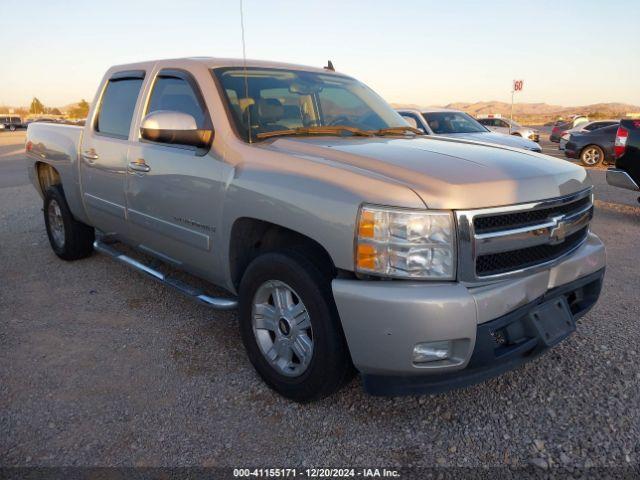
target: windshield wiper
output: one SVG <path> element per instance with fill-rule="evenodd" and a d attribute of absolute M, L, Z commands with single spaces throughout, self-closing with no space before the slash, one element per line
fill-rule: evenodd
<path fill-rule="evenodd" d="M 371 132 L 377 135 L 381 136 L 388 135 L 395 135 L 403 133 L 409 132 L 413 133 L 417 135 L 425 135 L 425 133 L 418 129 L 410 126 L 400 126 L 396 127 L 392 127 L 384 128 Z"/>
<path fill-rule="evenodd" d="M 350 133 L 353 135 L 370 137 L 376 134 L 376 132 L 364 130 L 355 127 L 345 126 L 315 126 L 313 127 L 300 127 L 291 129 L 260 133 L 255 135 L 256 138 L 261 139 L 283 136 L 308 135 L 340 135 L 346 132 Z"/>

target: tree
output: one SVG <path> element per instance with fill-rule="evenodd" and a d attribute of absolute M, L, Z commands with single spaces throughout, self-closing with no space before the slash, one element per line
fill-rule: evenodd
<path fill-rule="evenodd" d="M 38 98 L 34 97 L 32 101 L 30 106 L 29 113 L 34 114 L 40 114 L 44 113 L 45 109 L 44 105 L 40 101 Z"/>
<path fill-rule="evenodd" d="M 48 108 L 48 113 L 49 113 L 53 115 L 62 115 L 62 112 L 57 108 L 50 108 L 49 110 Z"/>
<path fill-rule="evenodd" d="M 68 115 L 72 117 L 79 119 L 86 118 L 88 114 L 90 106 L 86 100 L 82 99 L 77 105 L 69 109 Z"/>

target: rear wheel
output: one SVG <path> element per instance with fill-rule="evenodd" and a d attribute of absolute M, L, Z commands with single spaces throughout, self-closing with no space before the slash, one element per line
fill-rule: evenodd
<path fill-rule="evenodd" d="M 75 260 L 89 256 L 93 252 L 94 229 L 75 219 L 71 213 L 60 185 L 54 185 L 46 188 L 44 202 L 44 218 L 46 229 L 50 244 L 56 255 L 65 260 Z"/>
<path fill-rule="evenodd" d="M 596 145 L 589 145 L 582 150 L 580 157 L 581 162 L 586 166 L 594 166 L 600 163 L 604 158 L 604 153 L 602 149 Z"/>
<path fill-rule="evenodd" d="M 239 316 L 241 336 L 249 358 L 256 370 L 268 385 L 283 396 L 299 402 L 306 402 L 324 397 L 338 390 L 348 378 L 352 370 L 350 358 L 331 291 L 330 280 L 306 257 L 297 252 L 287 251 L 262 254 L 250 264 L 241 280 Z"/>

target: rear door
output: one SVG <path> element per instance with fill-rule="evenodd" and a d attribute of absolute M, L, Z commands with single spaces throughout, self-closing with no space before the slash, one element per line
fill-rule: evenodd
<path fill-rule="evenodd" d="M 80 149 L 81 161 L 81 178 L 84 204 L 88 215 L 95 226 L 109 234 L 117 234 L 123 237 L 127 236 L 125 187 L 127 158 L 129 148 L 131 143 L 129 139 L 132 120 L 145 75 L 145 71 L 127 71 L 114 74 L 108 81 L 104 87 L 93 123 L 85 131 Z"/>
<path fill-rule="evenodd" d="M 231 166 L 223 162 L 213 150 L 205 151 L 194 147 L 143 140 L 137 132 L 138 139 L 129 153 L 129 162 L 144 163 L 148 168 L 147 172 L 130 170 L 127 176 L 127 197 L 129 225 L 132 237 L 140 248 L 189 270 L 206 276 L 207 266 L 202 256 L 213 251 L 213 239 L 220 212 L 223 189 L 223 178 L 231 172 Z M 184 70 L 163 69 L 157 75 L 152 85 L 146 107 L 139 117 L 160 110 L 185 113 L 193 116 L 199 129 L 212 129 L 211 119 L 199 87 L 192 75 Z"/>

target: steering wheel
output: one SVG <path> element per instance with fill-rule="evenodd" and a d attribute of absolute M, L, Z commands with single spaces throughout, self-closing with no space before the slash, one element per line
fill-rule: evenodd
<path fill-rule="evenodd" d="M 328 126 L 336 126 L 340 125 L 345 126 L 353 126 L 353 122 L 349 119 L 349 117 L 345 115 L 342 115 L 335 118 L 328 123 Z"/>

